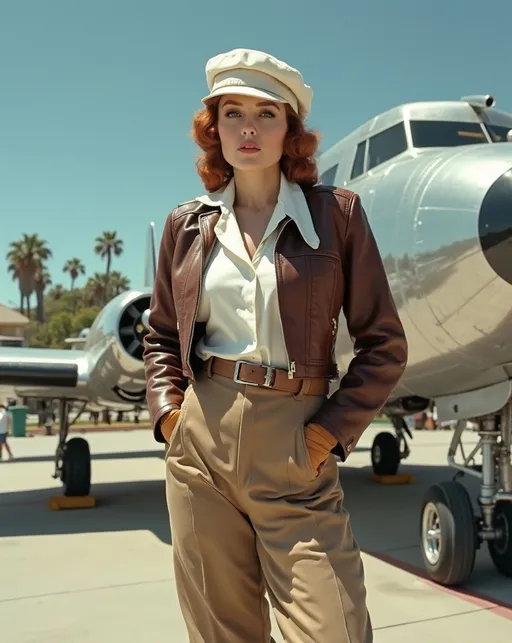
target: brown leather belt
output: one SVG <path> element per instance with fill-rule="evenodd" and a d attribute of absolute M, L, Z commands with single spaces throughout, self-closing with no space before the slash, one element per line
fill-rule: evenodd
<path fill-rule="evenodd" d="M 329 388 L 329 380 L 318 378 L 303 378 L 289 379 L 287 370 L 241 361 L 235 361 L 214 357 L 205 362 L 205 369 L 213 373 L 232 379 L 237 383 L 263 387 L 296 394 L 302 390 L 305 395 L 327 395 Z"/>

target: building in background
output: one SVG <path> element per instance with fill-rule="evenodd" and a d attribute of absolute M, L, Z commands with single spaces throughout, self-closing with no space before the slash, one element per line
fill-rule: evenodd
<path fill-rule="evenodd" d="M 30 320 L 24 315 L 17 311 L 0 303 L 0 346 L 23 346 L 25 342 L 25 332 Z"/>

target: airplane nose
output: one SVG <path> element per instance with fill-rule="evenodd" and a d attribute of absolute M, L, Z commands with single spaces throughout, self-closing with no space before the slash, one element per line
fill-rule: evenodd
<path fill-rule="evenodd" d="M 491 186 L 484 197 L 479 211 L 478 226 L 479 239 L 485 258 L 494 272 L 508 283 L 512 285 L 512 168 L 499 177 Z"/>

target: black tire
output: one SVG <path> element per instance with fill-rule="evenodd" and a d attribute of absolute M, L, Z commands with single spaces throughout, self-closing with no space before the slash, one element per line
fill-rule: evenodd
<path fill-rule="evenodd" d="M 90 491 L 91 471 L 91 462 L 89 446 L 87 441 L 82 438 L 74 438 L 67 441 L 64 448 L 62 472 L 61 479 L 63 483 L 64 491 L 64 496 L 88 496 Z"/>
<path fill-rule="evenodd" d="M 478 533 L 471 500 L 467 491 L 462 485 L 456 482 L 448 481 L 433 486 L 428 489 L 423 502 L 420 523 L 420 538 L 422 558 L 429 577 L 437 583 L 448 586 L 455 586 L 464 584 L 468 579 L 473 571 L 478 543 Z M 439 545 L 437 549 L 432 542 L 428 542 L 427 537 L 429 526 L 439 530 Z"/>
<path fill-rule="evenodd" d="M 499 501 L 496 505 L 493 515 L 493 526 L 498 529 L 502 529 L 502 535 L 499 539 L 488 541 L 489 552 L 492 560 L 497 570 L 502 574 L 512 579 L 512 502 L 504 501 Z"/>
<path fill-rule="evenodd" d="M 395 435 L 389 432 L 379 432 L 376 436 L 373 442 L 371 450 L 371 460 L 374 473 L 378 475 L 396 475 L 401 461 L 399 443 Z"/>

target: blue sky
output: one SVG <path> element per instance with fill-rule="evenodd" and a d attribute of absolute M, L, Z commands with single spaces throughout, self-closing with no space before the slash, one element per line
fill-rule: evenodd
<path fill-rule="evenodd" d="M 0 123 L 0 303 L 19 302 L 17 286 L 8 274 L 5 256 L 10 242 L 25 233 L 36 233 L 46 239 L 54 255 L 48 266 L 54 283 L 70 284 L 61 268 L 67 259 L 77 255 L 86 264 L 87 276 L 105 268 L 93 251 L 95 237 L 105 230 L 116 230 L 125 243 L 125 252 L 112 266 L 127 275 L 135 288 L 143 282 L 146 224 L 154 219 L 159 240 L 164 220 L 173 206 L 203 192 L 194 164 L 197 151 L 189 136 L 191 119 L 207 91 L 203 67 L 210 56 L 239 46 L 265 50 L 299 68 L 315 92 L 309 125 L 321 131 L 323 150 L 376 113 L 408 100 L 459 99 L 462 95 L 488 93 L 496 95 L 498 108 L 512 112 L 510 28 L 512 12 L 510 0 L 477 3 L 473 0 L 432 0 L 428 3 L 403 0 L 344 2 L 340 0 L 259 0 L 255 2 L 143 0 L 0 0 Z"/>

